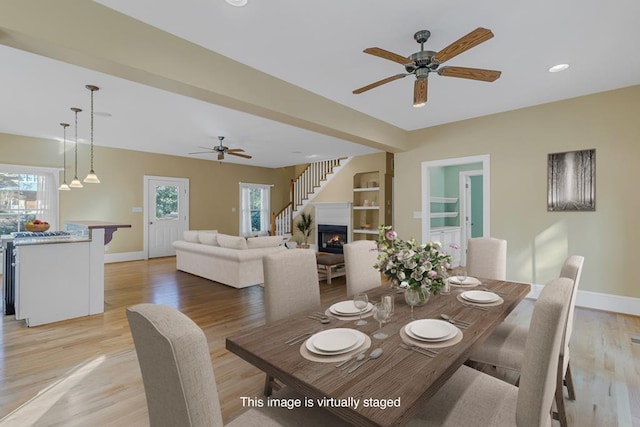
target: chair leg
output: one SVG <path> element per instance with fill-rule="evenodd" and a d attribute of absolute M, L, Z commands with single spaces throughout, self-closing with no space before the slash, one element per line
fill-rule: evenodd
<path fill-rule="evenodd" d="M 564 403 L 563 375 L 563 357 L 564 356 L 560 355 L 557 369 L 556 380 L 555 398 L 556 408 L 557 412 L 552 412 L 553 419 L 559 420 L 561 427 L 568 427 L 568 423 L 566 413 L 566 409 Z"/>
<path fill-rule="evenodd" d="M 568 391 L 568 396 L 569 400 L 575 400 L 576 396 L 573 381 L 571 372 L 570 361 L 569 362 L 567 366 L 567 369 L 564 380 L 566 386 Z"/>

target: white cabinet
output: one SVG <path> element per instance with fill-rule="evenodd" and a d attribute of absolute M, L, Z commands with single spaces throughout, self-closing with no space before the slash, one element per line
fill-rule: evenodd
<path fill-rule="evenodd" d="M 460 263 L 460 249 L 453 248 L 452 245 L 455 245 L 460 248 L 461 244 L 461 231 L 460 227 L 439 227 L 431 229 L 430 240 L 441 242 L 443 250 L 452 256 L 451 266 L 456 268 Z"/>

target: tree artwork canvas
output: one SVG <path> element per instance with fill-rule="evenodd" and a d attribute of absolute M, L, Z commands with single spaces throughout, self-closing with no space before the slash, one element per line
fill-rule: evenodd
<path fill-rule="evenodd" d="M 561 153 L 548 154 L 548 211 L 595 211 L 595 149 L 584 150 Z"/>

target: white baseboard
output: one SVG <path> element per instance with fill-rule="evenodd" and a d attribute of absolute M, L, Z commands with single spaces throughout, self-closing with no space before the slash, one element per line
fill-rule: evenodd
<path fill-rule="evenodd" d="M 109 263 L 124 262 L 129 261 L 142 260 L 146 259 L 146 254 L 142 251 L 137 252 L 118 253 L 106 254 L 104 256 L 104 264 Z"/>
<path fill-rule="evenodd" d="M 576 298 L 576 306 L 579 307 L 595 309 L 599 310 L 632 315 L 636 316 L 640 316 L 640 298 L 636 298 L 588 291 L 578 290 L 578 294 Z M 538 284 L 531 284 L 531 291 L 526 298 L 533 299 L 537 299 L 543 286 Z"/>

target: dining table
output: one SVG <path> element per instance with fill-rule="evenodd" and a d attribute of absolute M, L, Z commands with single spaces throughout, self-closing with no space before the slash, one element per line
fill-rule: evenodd
<path fill-rule="evenodd" d="M 226 338 L 226 349 L 305 396 L 300 406 L 320 405 L 355 426 L 392 426 L 405 424 L 469 358 L 472 353 L 530 292 L 530 284 L 480 278 L 478 287 L 452 287 L 449 294 L 432 294 L 424 306 L 415 306 L 411 318 L 411 308 L 405 301 L 403 291 L 387 286 L 379 286 L 367 291 L 369 302 L 379 302 L 386 296 L 393 299 L 393 313 L 381 329 L 388 337 L 379 339 L 373 337 L 379 330 L 379 322 L 372 317 L 366 317 L 367 323 L 361 326 L 354 325 L 359 316 L 347 317 L 333 315 L 328 309 L 333 304 L 348 300 L 347 296 L 337 297 L 315 310 L 302 312 L 285 319 L 247 330 Z M 371 344 L 366 350 L 364 364 L 351 372 L 347 369 L 338 368 L 334 357 L 305 357 L 305 339 L 291 345 L 286 342 L 304 334 L 308 337 L 323 331 L 338 328 L 349 328 L 362 332 Z M 464 328 L 460 322 L 459 335 L 452 345 L 441 345 L 432 352 L 415 351 L 402 344 L 407 341 L 405 326 L 415 319 L 443 319 L 442 314 L 470 325 Z M 492 291 L 500 296 L 500 304 L 467 304 L 460 294 L 471 289 Z M 375 349 L 383 349 L 379 358 L 368 358 Z M 328 315 L 323 322 L 316 320 L 318 311 Z"/>

